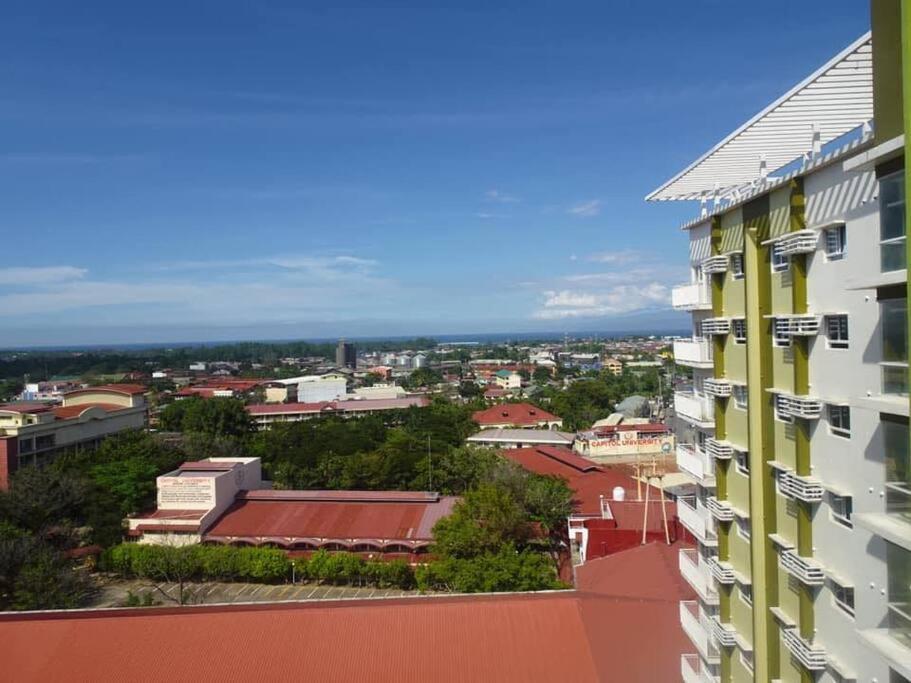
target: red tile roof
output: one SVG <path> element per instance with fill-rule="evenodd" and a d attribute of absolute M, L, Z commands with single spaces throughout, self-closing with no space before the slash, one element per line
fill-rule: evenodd
<path fill-rule="evenodd" d="M 472 417 L 473 421 L 482 426 L 507 424 L 518 426 L 532 426 L 545 422 L 561 421 L 562 419 L 529 403 L 498 404 L 484 410 L 475 412 Z"/>
<path fill-rule="evenodd" d="M 695 597 L 677 574 L 675 550 L 655 544 L 617 554 L 577 569 L 579 590 L 538 594 L 485 595 L 268 605 L 111 610 L 76 613 L 0 614 L 0 640 L 4 645 L 4 669 L 18 681 L 66 680 L 75 682 L 109 680 L 113 670 L 122 680 L 197 680 L 201 681 L 286 680 L 305 672 L 308 680 L 334 681 L 391 680 L 408 683 L 479 681 L 522 682 L 670 681 L 679 679 L 680 654 L 693 649 L 679 624 L 679 601 Z"/>
<path fill-rule="evenodd" d="M 53 408 L 51 404 L 36 402 L 16 402 L 0 404 L 0 411 L 17 413 L 22 414 L 33 414 L 47 412 Z"/>

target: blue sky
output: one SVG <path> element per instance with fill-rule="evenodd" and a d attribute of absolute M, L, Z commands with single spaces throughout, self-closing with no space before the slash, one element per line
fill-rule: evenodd
<path fill-rule="evenodd" d="M 645 204 L 643 196 L 869 28 L 867 3 L 850 0 L 770 1 L 762 4 L 717 2 L 601 2 L 350 4 L 344 9 L 298 2 L 94 3 L 5 2 L 0 32 L 0 236 L 0 345 L 87 343 L 523 331 L 566 331 L 682 327 L 686 319 L 669 311 L 669 287 L 686 277 L 685 234 L 676 228 L 699 210 L 687 204 Z"/>

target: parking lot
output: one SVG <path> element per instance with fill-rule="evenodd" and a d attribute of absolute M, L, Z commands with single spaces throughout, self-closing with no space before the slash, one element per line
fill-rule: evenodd
<path fill-rule="evenodd" d="M 282 584 L 216 583 L 187 583 L 184 587 L 187 604 L 212 604 L 314 600 L 333 600 L 404 597 L 420 597 L 421 593 L 393 588 L 319 585 L 312 583 Z M 93 606 L 98 607 L 124 606 L 130 593 L 141 599 L 150 594 L 155 602 L 164 605 L 176 602 L 179 587 L 175 584 L 153 584 L 141 581 L 118 581 L 110 583 L 103 588 Z"/>

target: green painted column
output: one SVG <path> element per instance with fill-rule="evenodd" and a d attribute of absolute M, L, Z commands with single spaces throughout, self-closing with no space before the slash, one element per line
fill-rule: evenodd
<path fill-rule="evenodd" d="M 911 0 L 901 0 L 901 20 L 900 24 L 901 40 L 901 66 L 902 114 L 905 145 L 904 153 L 905 163 L 905 195 L 906 199 L 905 216 L 905 236 L 911 236 L 911 209 L 908 205 L 908 198 L 911 198 L 911 174 L 908 167 L 911 160 Z M 911 249 L 906 245 L 906 258 L 911 268 Z M 908 322 L 909 330 L 911 336 L 911 308 L 909 308 Z M 909 386 L 911 386 L 911 375 L 909 375 Z"/>

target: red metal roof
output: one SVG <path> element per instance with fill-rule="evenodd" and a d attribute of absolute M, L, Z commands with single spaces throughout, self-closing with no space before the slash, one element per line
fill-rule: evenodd
<path fill-rule="evenodd" d="M 400 502 L 353 500 L 312 500 L 253 499 L 247 494 L 235 502 L 206 532 L 206 538 L 244 537 L 248 538 L 271 537 L 336 539 L 347 542 L 358 539 L 378 539 L 388 541 L 428 541 L 432 540 L 431 529 L 437 520 L 449 514 L 458 498 L 442 497 L 433 502 Z"/>
<path fill-rule="evenodd" d="M 633 431 L 643 433 L 670 433 L 670 429 L 667 425 L 660 423 L 626 424 L 608 425 L 598 427 L 591 431 L 598 435 L 603 435 L 618 432 Z"/>
<path fill-rule="evenodd" d="M 424 407 L 429 405 L 429 399 L 425 396 L 408 396 L 410 397 L 387 399 L 369 399 L 323 402 L 307 403 L 265 404 L 247 405 L 246 410 L 252 415 L 293 414 L 315 414 L 335 411 L 352 413 L 376 410 L 403 409 L 410 407 Z"/>
<path fill-rule="evenodd" d="M 45 403 L 35 402 L 24 402 L 16 402 L 0 404 L 0 411 L 17 413 L 22 414 L 33 414 L 46 412 L 52 409 L 53 405 Z"/>
<path fill-rule="evenodd" d="M 130 395 L 144 394 L 148 390 L 145 386 L 137 384 L 131 384 L 119 383 L 117 384 L 110 384 L 79 389 L 64 394 L 65 397 L 82 393 L 107 392 Z"/>
<path fill-rule="evenodd" d="M 519 426 L 530 426 L 545 422 L 559 421 L 562 419 L 529 403 L 519 403 L 511 404 L 507 403 L 494 406 L 484 410 L 475 412 L 472 417 L 473 421 L 482 426 L 489 425 L 507 424 Z"/>
<path fill-rule="evenodd" d="M 439 501 L 441 497 L 439 493 L 433 492 L 407 491 L 315 490 L 283 490 L 263 489 L 242 491 L 237 494 L 237 499 L 250 500 L 289 500 L 321 502 L 326 501 L 359 502 L 384 502 L 435 503 Z"/>
<path fill-rule="evenodd" d="M 57 419 L 69 419 L 80 416 L 84 411 L 94 407 L 100 408 L 106 412 L 112 412 L 127 409 L 125 406 L 103 403 L 85 403 L 72 406 L 54 406 L 53 411 Z"/>

